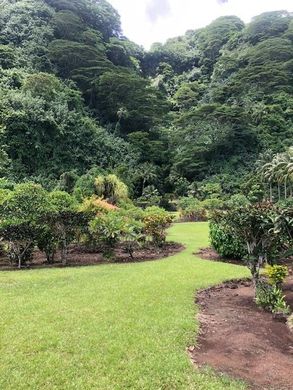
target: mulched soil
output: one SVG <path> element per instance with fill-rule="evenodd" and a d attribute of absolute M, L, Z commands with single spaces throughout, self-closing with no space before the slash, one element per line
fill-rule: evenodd
<path fill-rule="evenodd" d="M 204 260 L 214 261 L 218 262 L 222 262 L 239 265 L 245 265 L 244 261 L 240 259 L 229 259 L 221 257 L 212 247 L 208 247 L 206 248 L 200 248 L 198 252 L 194 253 L 194 255 L 199 257 Z M 291 257 L 284 259 L 280 259 L 278 260 L 278 264 L 286 265 L 289 267 L 289 271 L 293 273 L 293 258 L 291 255 Z"/>
<path fill-rule="evenodd" d="M 243 265 L 243 263 L 241 260 L 231 259 L 223 259 L 212 247 L 209 247 L 205 248 L 201 248 L 195 255 L 205 260 L 216 261 L 224 262 L 234 264 L 239 264 Z"/>
<path fill-rule="evenodd" d="M 277 319 L 271 314 L 259 309 L 254 302 L 254 292 L 250 280 L 230 282 L 199 292 L 196 302 L 200 307 L 199 319 L 200 323 L 200 331 L 197 343 L 198 347 L 190 347 L 188 351 L 193 362 L 198 367 L 206 365 L 235 378 L 242 379 L 249 383 L 251 389 L 264 390 L 268 389 L 281 390 L 293 390 L 293 335 L 284 322 Z M 285 282 L 284 291 L 288 303 L 293 310 L 293 278 L 292 273 Z"/>
<path fill-rule="evenodd" d="M 60 258 L 60 253 L 56 253 L 56 258 L 54 264 L 48 264 L 43 253 L 37 250 L 34 253 L 32 262 L 25 267 L 30 269 L 37 268 L 41 268 L 72 267 L 94 265 L 109 263 L 103 256 L 101 252 L 88 251 L 84 248 L 76 246 L 70 246 L 67 257 L 67 262 L 66 266 L 61 263 Z M 137 248 L 134 253 L 134 257 L 132 260 L 123 247 L 118 247 L 115 251 L 115 257 L 110 263 L 130 263 L 157 260 L 173 255 L 183 250 L 184 246 L 180 244 L 172 242 L 168 242 L 161 248 L 156 248 L 149 246 L 142 248 Z M 17 269 L 16 266 L 11 266 L 7 258 L 5 257 L 0 257 L 0 270 L 13 270 Z"/>

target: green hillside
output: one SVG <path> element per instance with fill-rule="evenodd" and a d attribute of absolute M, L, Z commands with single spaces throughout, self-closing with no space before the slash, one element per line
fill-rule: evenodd
<path fill-rule="evenodd" d="M 91 169 L 115 173 L 128 185 L 133 198 L 155 194 L 168 197 L 170 193 L 181 196 L 203 183 L 218 183 L 226 194 L 238 193 L 244 184 L 250 183 L 256 159 L 283 151 L 293 143 L 292 113 L 293 109 L 293 15 L 285 11 L 271 12 L 256 16 L 248 26 L 235 16 L 220 17 L 205 28 L 187 32 L 184 36 L 168 40 L 165 44 L 154 44 L 148 52 L 123 36 L 119 15 L 106 0 L 3 0 L 0 12 L 0 77 L 1 175 L 13 181 L 34 180 L 49 188 L 55 188 L 65 176 L 74 182 Z"/>

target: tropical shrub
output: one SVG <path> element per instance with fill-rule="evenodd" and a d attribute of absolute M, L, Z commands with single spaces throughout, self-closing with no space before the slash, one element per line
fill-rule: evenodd
<path fill-rule="evenodd" d="M 265 268 L 265 274 L 268 278 L 269 283 L 274 286 L 280 287 L 288 274 L 288 268 L 287 266 L 277 265 L 267 265 Z"/>
<path fill-rule="evenodd" d="M 178 207 L 180 212 L 180 215 L 183 220 L 194 221 L 205 221 L 207 218 L 207 212 L 202 202 L 197 199 L 198 198 L 189 197 L 185 197 L 180 199 L 178 203 Z"/>
<path fill-rule="evenodd" d="M 145 236 L 143 232 L 143 230 L 144 226 L 142 222 L 134 219 L 130 217 L 126 218 L 125 218 L 122 231 L 121 232 L 121 240 L 127 253 L 128 253 L 131 259 L 135 258 L 134 257 L 134 252 L 136 247 L 145 242 Z"/>
<path fill-rule="evenodd" d="M 222 194 L 222 189 L 221 184 L 213 182 L 207 182 L 198 187 L 198 192 L 201 199 L 218 199 Z"/>
<path fill-rule="evenodd" d="M 205 209 L 210 211 L 215 210 L 219 210 L 223 208 L 224 204 L 223 200 L 215 197 L 216 198 L 210 198 L 206 199 L 200 203 L 202 204 L 202 205 Z"/>
<path fill-rule="evenodd" d="M 55 257 L 56 252 L 59 246 L 59 242 L 60 238 L 58 235 L 57 229 L 54 229 L 52 222 L 50 225 L 50 219 L 47 215 L 41 222 L 41 227 L 38 232 L 37 238 L 36 239 L 36 243 L 38 247 L 41 252 L 45 253 L 46 259 L 48 264 L 54 263 Z"/>
<path fill-rule="evenodd" d="M 290 309 L 285 300 L 285 298 L 282 292 L 281 285 L 288 274 L 288 269 L 286 266 L 278 265 L 266 265 L 264 274 L 268 277 L 268 283 L 264 281 L 259 282 L 256 288 L 256 303 L 265 309 L 274 313 L 280 312 L 286 314 L 290 313 Z"/>
<path fill-rule="evenodd" d="M 92 218 L 92 214 L 88 211 L 79 211 L 76 199 L 65 191 L 54 191 L 48 194 L 48 199 L 50 203 L 50 209 L 44 212 L 40 217 L 37 222 L 39 228 L 39 232 L 37 238 L 37 244 L 40 250 L 45 253 L 48 263 L 53 263 L 57 249 L 61 249 L 61 259 L 63 264 L 66 264 L 67 260 L 67 249 L 69 244 L 74 241 L 79 239 L 79 237 L 87 232 L 88 224 L 89 220 Z"/>
<path fill-rule="evenodd" d="M 20 184 L 15 186 L 14 190 L 3 199 L 0 209 L 0 236 L 4 243 L 4 247 L 11 261 L 17 263 L 19 268 L 27 261 L 31 259 L 34 245 L 40 232 L 40 228 L 38 222 L 41 216 L 45 213 L 49 212 L 51 207 L 48 198 L 48 193 L 39 185 L 31 183 Z"/>
<path fill-rule="evenodd" d="M 143 219 L 144 227 L 144 231 L 146 235 L 151 237 L 152 241 L 155 246 L 161 246 L 165 243 L 166 237 L 166 229 L 169 227 L 173 220 L 173 217 L 169 213 L 162 209 L 158 207 L 153 206 L 146 209 L 145 214 Z"/>
<path fill-rule="evenodd" d="M 81 176 L 77 179 L 73 190 L 73 194 L 76 199 L 80 202 L 82 202 L 84 198 L 89 198 L 93 195 L 95 195 L 96 188 L 95 185 L 95 178 L 102 174 L 103 171 L 100 168 L 94 167 L 85 174 Z"/>
<path fill-rule="evenodd" d="M 96 215 L 100 213 L 106 213 L 110 211 L 113 211 L 118 209 L 118 207 L 111 204 L 107 202 L 107 201 L 97 197 L 97 196 L 93 195 L 93 196 L 89 198 L 85 198 L 80 206 L 80 210 L 86 212 L 92 213 Z"/>
<path fill-rule="evenodd" d="M 65 266 L 67 262 L 67 255 L 68 245 L 75 240 L 80 232 L 85 232 L 92 215 L 88 213 L 84 213 L 76 210 L 63 210 L 50 212 L 43 216 L 42 218 L 43 236 L 40 236 L 39 245 L 45 252 L 48 259 L 48 254 L 49 252 L 51 259 L 57 246 L 61 251 L 61 261 Z"/>
<path fill-rule="evenodd" d="M 12 191 L 8 189 L 1 189 L 0 187 L 0 206 L 7 200 L 12 193 Z"/>
<path fill-rule="evenodd" d="M 143 191 L 142 196 L 137 199 L 136 203 L 140 206 L 144 208 L 147 207 L 155 206 L 159 206 L 162 200 L 162 197 L 159 192 L 155 187 L 154 185 L 150 185 L 146 187 L 145 187 Z"/>
<path fill-rule="evenodd" d="M 2 204 L 0 208 L 0 219 L 3 221 L 13 220 L 15 222 L 33 221 L 37 221 L 42 214 L 50 209 L 50 203 L 48 197 L 48 193 L 39 185 L 32 183 L 23 183 L 15 186 L 14 191 L 7 195 Z"/>
<path fill-rule="evenodd" d="M 97 249 L 99 245 L 103 250 L 106 257 L 113 258 L 116 245 L 120 242 L 132 259 L 135 250 L 138 246 L 146 241 L 146 234 L 151 237 L 154 245 L 161 245 L 165 240 L 166 233 L 165 231 L 172 219 L 168 213 L 158 207 L 150 208 L 145 212 L 127 201 L 127 209 L 122 209 L 94 196 L 84 200 L 82 204 L 78 204 L 76 199 L 65 191 L 46 192 L 39 184 L 27 183 L 22 185 L 16 185 L 13 190 L 5 190 L 0 208 L 0 236 L 6 252 L 13 263 L 17 263 L 21 267 L 26 261 L 31 260 L 33 249 L 37 246 L 45 254 L 48 263 L 54 263 L 57 250 L 60 250 L 62 263 L 66 265 L 68 246 L 73 242 L 78 243 L 82 242 Z M 109 187 L 106 191 L 112 191 Z"/>
<path fill-rule="evenodd" d="M 245 242 L 236 237 L 229 231 L 229 227 L 224 223 L 219 223 L 211 221 L 210 224 L 210 241 L 212 246 L 221 257 L 229 259 L 242 259 L 245 255 Z"/>
<path fill-rule="evenodd" d="M 73 171 L 68 171 L 70 172 L 65 172 L 60 176 L 58 184 L 56 189 L 58 189 L 62 191 L 66 191 L 68 193 L 72 194 L 77 181 L 79 178 L 77 174 Z"/>
<path fill-rule="evenodd" d="M 141 244 L 145 242 L 144 227 L 141 214 L 138 214 L 138 209 L 134 208 L 128 211 L 120 209 L 115 211 L 110 211 L 107 213 L 100 213 L 90 222 L 89 227 L 90 238 L 93 246 L 99 247 L 103 250 L 104 256 L 110 260 L 114 260 L 115 249 L 120 242 L 132 260 L 133 258 L 134 250 Z"/>
<path fill-rule="evenodd" d="M 142 221 L 144 217 L 145 213 L 145 212 L 142 208 L 134 206 L 133 204 L 127 204 L 123 203 L 119 209 L 118 211 L 120 215 L 126 217 L 131 218 L 137 221 Z"/>
<path fill-rule="evenodd" d="M 119 200 L 124 200 L 128 198 L 128 188 L 116 175 L 110 174 L 108 175 L 99 175 L 95 180 L 95 194 L 100 197 L 114 204 L 118 203 Z"/>
<path fill-rule="evenodd" d="M 255 285 L 258 283 L 260 274 L 260 269 L 266 261 L 271 262 L 282 245 L 282 237 L 275 231 L 275 221 L 278 215 L 278 209 L 270 203 L 261 203 L 243 207 L 237 208 L 220 213 L 218 213 L 217 219 L 228 228 L 230 233 L 238 240 L 245 243 L 247 263 L 252 275 Z"/>
<path fill-rule="evenodd" d="M 257 305 L 273 313 L 282 313 L 287 314 L 291 311 L 285 300 L 282 290 L 275 285 L 271 285 L 262 281 L 257 284 L 256 291 L 256 296 L 255 300 Z"/>
<path fill-rule="evenodd" d="M 37 229 L 34 225 L 27 221 L 21 222 L 14 222 L 10 221 L 0 225 L 0 235 L 3 241 L 5 249 L 8 255 L 11 264 L 16 264 L 19 269 L 28 261 L 32 260 L 32 253 L 34 245 L 37 235 Z"/>
<path fill-rule="evenodd" d="M 53 209 L 57 211 L 63 211 L 76 210 L 78 204 L 75 198 L 66 192 L 64 191 L 54 191 L 49 193 L 49 201 L 52 208 Z"/>
<path fill-rule="evenodd" d="M 16 183 L 13 182 L 9 180 L 4 178 L 0 178 L 0 189 L 13 191 Z"/>
<path fill-rule="evenodd" d="M 123 229 L 124 223 L 124 218 L 118 213 L 114 212 L 110 212 L 105 214 L 99 214 L 95 219 L 90 222 L 90 232 L 96 244 L 102 244 L 102 248 L 104 252 L 104 256 L 109 259 L 113 259 L 114 255 L 114 250 L 116 246 L 120 240 Z"/>
<path fill-rule="evenodd" d="M 226 206 L 231 209 L 232 209 L 236 207 L 244 207 L 249 206 L 250 202 L 246 196 L 242 194 L 234 194 L 236 195 L 232 195 L 228 201 L 226 202 Z"/>
<path fill-rule="evenodd" d="M 216 197 L 207 198 L 203 200 L 198 200 L 200 199 L 190 196 L 188 197 L 184 197 L 179 200 L 178 204 L 178 208 L 180 212 L 181 217 L 183 220 L 194 221 L 206 221 L 210 216 L 213 211 L 222 209 L 224 205 L 224 201 Z"/>
<path fill-rule="evenodd" d="M 216 198 L 210 198 L 206 199 L 201 202 L 201 207 L 205 210 L 207 218 L 208 219 L 210 219 L 214 212 L 215 212 L 218 210 L 222 210 L 224 207 L 224 201 L 221 199 L 214 197 Z"/>

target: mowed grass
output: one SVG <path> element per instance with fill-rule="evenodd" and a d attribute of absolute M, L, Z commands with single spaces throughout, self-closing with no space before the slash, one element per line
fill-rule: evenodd
<path fill-rule="evenodd" d="M 197 249 L 208 245 L 208 225 L 204 223 L 183 223 L 174 225 L 169 232 L 169 239 L 182 243 L 187 247 L 184 251 L 172 257 L 159 261 L 120 265 L 105 265 L 92 267 L 8 272 L 0 273 L 0 389 L 104 389 L 155 389 L 216 389 L 245 389 L 244 385 L 224 376 L 216 375 L 209 371 L 199 371 L 192 366 L 186 352 L 186 347 L 195 343 L 197 327 L 194 299 L 196 290 L 233 278 L 248 276 L 245 268 L 229 264 L 209 262 L 196 258 L 193 254 Z"/>

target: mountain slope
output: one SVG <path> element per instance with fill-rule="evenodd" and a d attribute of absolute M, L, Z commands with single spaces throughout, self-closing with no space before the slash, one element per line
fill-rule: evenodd
<path fill-rule="evenodd" d="M 293 16 L 286 11 L 270 12 L 258 16 L 247 26 L 236 16 L 220 17 L 204 29 L 187 32 L 184 36 L 168 40 L 165 45 L 155 43 L 148 53 L 122 35 L 119 15 L 106 0 L 2 0 L 0 14 L 0 108 L 1 142 L 0 165 L 3 175 L 18 180 L 31 178 L 53 187 L 60 176 L 66 172 L 82 175 L 94 167 L 108 171 L 114 171 L 127 183 L 134 197 L 141 196 L 146 186 L 148 190 L 183 195 L 200 181 L 219 182 L 226 192 L 237 192 L 245 176 L 252 170 L 259 155 L 269 149 L 277 153 L 293 143 L 292 113 L 293 109 Z"/>

